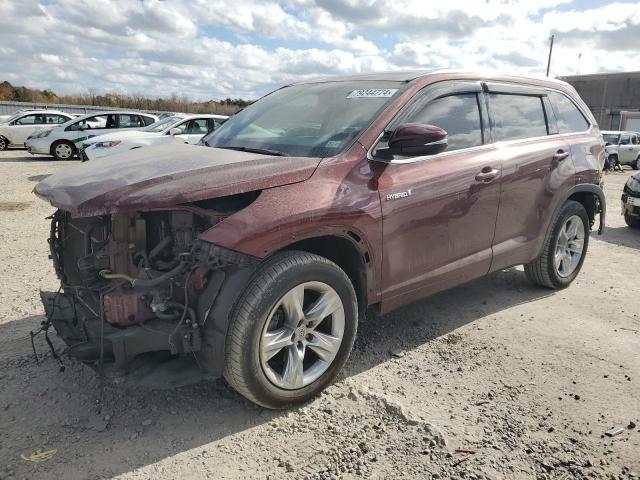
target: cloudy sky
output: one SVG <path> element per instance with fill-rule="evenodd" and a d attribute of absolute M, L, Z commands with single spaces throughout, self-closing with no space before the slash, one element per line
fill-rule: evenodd
<path fill-rule="evenodd" d="M 640 3 L 614 3 L 598 0 L 449 0 L 443 1 L 407 0 L 0 0 L 0 80 L 63 93 L 82 93 L 91 88 L 101 93 L 109 91 L 165 96 L 175 93 L 197 99 L 234 97 L 255 98 L 279 86 L 306 77 L 385 70 L 448 68 L 485 69 L 543 75 L 546 68 L 549 35 L 556 34 L 551 74 L 558 75 L 607 71 L 640 70 Z"/>

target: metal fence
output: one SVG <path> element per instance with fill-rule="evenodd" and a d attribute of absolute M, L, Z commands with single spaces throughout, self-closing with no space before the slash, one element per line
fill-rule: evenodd
<path fill-rule="evenodd" d="M 4 101 L 0 101 L 0 115 L 10 115 L 18 111 L 25 109 L 46 109 L 57 110 L 69 113 L 78 114 L 87 114 L 96 111 L 109 111 L 126 110 L 123 108 L 108 107 L 84 105 L 54 104 L 24 102 Z M 134 110 L 157 115 L 168 112 L 134 109 L 125 109 L 128 110 Z"/>

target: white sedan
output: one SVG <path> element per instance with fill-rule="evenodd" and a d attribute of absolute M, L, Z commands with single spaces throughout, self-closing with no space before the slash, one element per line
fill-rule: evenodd
<path fill-rule="evenodd" d="M 129 150 L 176 141 L 184 143 L 195 144 L 207 133 L 219 127 L 228 117 L 219 115 L 199 114 L 184 116 L 176 121 L 175 117 L 169 117 L 173 120 L 160 131 L 155 130 L 146 130 L 127 132 L 118 132 L 106 135 L 101 135 L 83 143 L 79 150 L 79 158 L 84 161 L 112 155 L 118 153 Z M 168 119 L 162 119 L 158 124 Z"/>
<path fill-rule="evenodd" d="M 104 111 L 90 114 L 75 118 L 59 126 L 38 132 L 28 137 L 25 144 L 30 153 L 37 154 L 53 155 L 57 160 L 66 160 L 72 158 L 77 152 L 77 145 L 95 136 L 122 130 L 138 130 L 146 127 L 159 120 L 155 115 L 136 111 Z"/>
<path fill-rule="evenodd" d="M 16 146 L 23 147 L 27 138 L 35 132 L 47 127 L 52 127 L 67 122 L 73 118 L 70 114 L 55 110 L 27 110 L 19 112 L 7 118 L 4 122 L 0 123 L 0 150 L 5 150 L 10 146 Z"/>

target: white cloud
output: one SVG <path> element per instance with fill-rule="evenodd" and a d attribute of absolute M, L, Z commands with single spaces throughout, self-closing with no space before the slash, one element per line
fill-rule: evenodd
<path fill-rule="evenodd" d="M 78 93 L 90 89 L 159 95 L 179 94 L 201 99 L 240 96 L 253 99 L 281 85 L 308 77 L 395 69 L 455 67 L 473 69 L 490 69 L 527 74 L 544 74 L 550 33 L 557 35 L 551 72 L 556 75 L 576 73 L 578 54 L 582 54 L 580 69 L 582 73 L 619 69 L 640 70 L 640 56 L 636 44 L 640 29 L 640 6 L 636 3 L 615 3 L 585 10 L 582 2 L 566 0 L 542 0 L 534 2 L 522 0 L 452 0 L 428 3 L 423 0 L 189 0 L 154 0 L 26 0 L 22 2 L 2 2 L 0 21 L 0 52 L 3 58 L 0 80 L 67 93 Z"/>

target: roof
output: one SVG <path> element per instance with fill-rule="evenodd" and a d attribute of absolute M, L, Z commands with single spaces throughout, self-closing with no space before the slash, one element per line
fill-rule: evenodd
<path fill-rule="evenodd" d="M 182 119 L 201 118 L 225 119 L 229 118 L 228 116 L 215 114 L 184 114 L 186 115 L 182 115 Z"/>
<path fill-rule="evenodd" d="M 49 109 L 26 109 L 22 111 L 15 112 L 10 115 L 21 114 L 27 115 L 34 114 L 41 114 L 45 113 L 52 114 L 63 114 L 69 116 L 71 116 L 71 114 L 59 110 Z"/>
<path fill-rule="evenodd" d="M 511 74 L 492 71 L 471 71 L 456 69 L 434 69 L 432 70 L 416 70 L 363 73 L 347 76 L 325 77 L 314 78 L 294 83 L 297 84 L 352 81 L 379 81 L 402 82 L 407 83 L 418 78 L 436 75 L 456 74 L 456 76 L 463 76 L 467 75 L 471 78 L 484 78 L 489 81 L 496 80 L 532 81 L 538 84 L 545 83 L 567 85 L 564 80 L 547 77 L 533 76 L 525 76 L 517 74 Z"/>
<path fill-rule="evenodd" d="M 104 111 L 93 111 L 89 113 L 85 114 L 80 117 L 73 118 L 75 122 L 77 120 L 95 116 L 113 114 L 139 114 L 151 117 L 158 118 L 158 116 L 154 114 L 147 113 L 134 110 L 108 110 Z"/>

